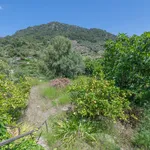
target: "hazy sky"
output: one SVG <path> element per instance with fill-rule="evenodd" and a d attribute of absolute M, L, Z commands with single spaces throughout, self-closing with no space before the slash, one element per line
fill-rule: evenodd
<path fill-rule="evenodd" d="M 29 26 L 37 25 L 47 23 L 53 21 L 57 21 L 89 28 L 100 28 L 108 31 L 115 34 L 122 32 L 126 33 L 130 35 L 135 34 L 140 34 L 146 31 L 150 31 L 150 0 L 0 0 L 0 36 L 10 35 L 16 32 L 17 30 L 25 28 Z"/>

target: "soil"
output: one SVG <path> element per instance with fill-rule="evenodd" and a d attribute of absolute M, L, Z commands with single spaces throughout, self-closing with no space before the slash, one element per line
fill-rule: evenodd
<path fill-rule="evenodd" d="M 30 125 L 34 127 L 38 127 L 46 120 L 50 117 L 62 112 L 68 110 L 69 105 L 64 106 L 54 107 L 49 99 L 44 98 L 41 94 L 42 90 L 50 85 L 48 84 L 43 84 L 41 85 L 35 86 L 31 88 L 29 99 L 28 106 L 25 112 L 25 114 L 22 120 L 22 122 L 28 123 Z M 41 137 L 38 142 L 38 144 L 42 146 L 47 150 L 49 149 L 46 143 L 42 137 Z"/>

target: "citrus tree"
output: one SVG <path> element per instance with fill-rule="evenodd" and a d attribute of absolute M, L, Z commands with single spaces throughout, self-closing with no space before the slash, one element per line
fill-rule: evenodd
<path fill-rule="evenodd" d="M 95 119 L 100 116 L 108 117 L 109 118 L 113 120 L 121 119 L 126 120 L 127 118 L 127 116 L 125 112 L 130 109 L 129 102 L 126 98 L 127 94 L 126 92 L 122 91 L 117 87 L 116 88 L 113 81 L 109 81 L 102 79 L 98 80 L 94 78 L 88 78 L 83 80 L 82 79 L 78 80 L 75 84 L 71 86 L 70 90 L 72 99 L 72 102 L 74 106 L 74 114 L 78 116 L 94 119 Z"/>
<path fill-rule="evenodd" d="M 0 78 L 0 110 L 0 115 L 5 114 L 9 117 L 13 118 L 13 120 L 17 119 L 20 115 L 21 111 L 22 110 L 26 107 L 27 103 L 28 94 L 29 94 L 30 85 L 24 81 L 20 81 L 20 82 L 18 85 L 16 82 L 16 84 L 12 81 L 11 81 L 3 75 L 1 75 Z"/>
<path fill-rule="evenodd" d="M 141 101 L 137 101 L 137 100 L 142 99 L 138 97 L 143 97 L 144 95 L 148 95 L 149 92 L 150 94 L 150 33 L 146 32 L 140 36 L 132 35 L 134 36 L 129 37 L 125 34 L 119 34 L 116 40 L 114 41 L 108 41 L 105 46 L 106 50 L 104 56 L 104 72 L 107 79 L 112 79 L 114 80 L 116 85 L 120 87 L 122 89 L 128 89 L 132 91 L 133 92 L 132 99 L 133 100 L 137 99 L 136 100 L 135 104 L 136 103 L 144 103 L 145 101 L 146 100 Z"/>

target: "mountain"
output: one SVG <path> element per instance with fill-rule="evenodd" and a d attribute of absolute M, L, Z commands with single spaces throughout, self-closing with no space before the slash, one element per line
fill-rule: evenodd
<path fill-rule="evenodd" d="M 30 27 L 27 28 L 16 32 L 14 35 L 5 37 L 4 38 L 0 38 L 0 59 L 5 61 L 19 74 L 35 76 L 39 73 L 37 68 L 41 62 L 39 61 L 42 60 L 45 56 L 45 51 L 47 47 L 51 41 L 52 38 L 59 35 L 69 38 L 72 42 L 72 44 L 73 50 L 78 51 L 83 56 L 100 57 L 102 52 L 104 51 L 104 44 L 106 40 L 111 39 L 115 39 L 115 35 L 112 34 L 103 30 L 94 28 L 90 29 L 88 29 L 80 27 L 74 25 L 70 25 L 62 23 L 56 22 L 51 22 L 51 23 Z"/>
<path fill-rule="evenodd" d="M 38 26 L 29 27 L 26 29 L 21 30 L 16 32 L 13 36 L 13 37 L 18 38 L 24 38 L 29 41 L 34 41 L 39 42 L 43 41 L 45 43 L 51 39 L 52 38 L 59 35 L 69 38 L 71 40 L 72 40 L 73 47 L 83 54 L 85 53 L 86 54 L 92 52 L 96 52 L 104 50 L 103 46 L 105 41 L 109 39 L 115 39 L 115 35 L 112 34 L 104 30 L 93 28 L 89 29 L 73 25 L 64 24 L 64 23 L 55 22 L 51 22 L 47 24 L 38 25 Z"/>

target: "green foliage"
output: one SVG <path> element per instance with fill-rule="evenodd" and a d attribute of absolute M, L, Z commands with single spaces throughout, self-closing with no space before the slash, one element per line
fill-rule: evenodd
<path fill-rule="evenodd" d="M 114 35 L 102 30 L 98 29 L 87 29 L 75 26 L 60 23 L 56 22 L 53 22 L 45 25 L 36 26 L 27 28 L 27 29 L 19 31 L 15 34 L 12 36 L 8 36 L 4 38 L 0 38 L 0 55 L 1 59 L 6 59 L 6 60 L 16 76 L 21 76 L 23 75 L 33 77 L 39 77 L 43 76 L 39 70 L 39 65 L 37 64 L 42 64 L 42 61 L 39 61 L 44 59 L 48 45 L 52 42 L 50 41 L 57 36 L 63 36 L 70 39 L 72 43 L 74 52 L 69 56 L 69 61 L 68 59 L 62 60 L 66 63 L 72 64 L 71 68 L 74 72 L 74 65 L 72 62 L 76 62 L 75 65 L 80 59 L 75 52 L 76 52 L 80 53 L 78 54 L 95 56 L 99 55 L 99 52 L 103 52 L 104 48 L 103 46 L 106 39 L 115 39 Z M 62 68 L 67 69 L 68 66 L 62 64 Z M 70 72 L 66 75 L 68 76 L 72 73 Z M 73 60 L 71 63 L 70 60 Z M 46 72 L 43 73 L 46 74 Z"/>
<path fill-rule="evenodd" d="M 27 79 L 26 78 L 22 78 L 15 83 L 9 79 L 9 78 L 4 75 L 0 75 L 0 117 L 0 141 L 7 139 L 8 139 L 11 137 L 7 130 L 6 125 L 16 124 L 15 123 L 15 121 L 19 118 L 22 113 L 22 109 L 23 111 L 27 105 L 27 99 L 29 94 L 30 86 Z M 9 150 L 7 149 L 16 150 L 35 150 L 39 149 L 40 150 L 44 150 L 38 145 L 37 145 L 34 139 L 28 139 L 24 138 L 22 139 L 17 141 L 1 147 L 2 150 Z"/>
<path fill-rule="evenodd" d="M 62 88 L 48 87 L 49 88 L 44 88 L 42 92 L 42 95 L 45 97 L 50 99 L 54 105 L 62 105 L 69 104 L 70 102 L 70 96 L 68 92 L 66 91 L 68 91 L 68 87 Z"/>
<path fill-rule="evenodd" d="M 118 88 L 114 86 L 114 82 L 101 79 L 102 80 L 98 80 L 94 78 L 90 78 L 85 81 L 80 80 L 73 85 L 70 89 L 71 94 L 72 98 L 72 102 L 74 105 L 74 114 L 78 116 L 78 115 L 83 117 L 96 118 L 101 115 L 109 118 L 115 120 L 118 118 L 126 120 L 127 118 L 127 114 L 126 116 L 125 111 L 130 109 L 129 105 L 129 101 L 126 98 L 126 93 Z"/>
<path fill-rule="evenodd" d="M 106 50 L 104 56 L 104 72 L 107 79 L 111 79 L 115 80 L 116 85 L 120 87 L 122 89 L 127 89 L 131 90 L 134 94 L 132 96 L 132 101 L 136 101 L 133 103 L 137 104 L 141 103 L 141 104 L 145 103 L 145 100 L 142 101 L 142 97 L 145 95 L 145 91 L 149 91 L 150 92 L 149 88 L 150 86 L 150 33 L 145 33 L 140 36 L 133 35 L 132 37 L 128 37 L 127 35 L 123 34 L 119 34 L 116 40 L 117 41 L 111 41 L 107 42 L 106 46 Z"/>
<path fill-rule="evenodd" d="M 5 139 L 9 138 L 10 135 L 9 134 L 7 131 L 6 124 L 10 123 L 10 119 L 12 119 L 5 114 L 1 114 L 0 117 L 0 140 L 1 142 L 4 138 Z"/>
<path fill-rule="evenodd" d="M 0 60 L 0 74 L 4 74 L 9 75 L 10 73 L 10 68 L 8 64 L 6 64 L 8 63 L 2 60 Z"/>
<path fill-rule="evenodd" d="M 63 105 L 68 104 L 72 101 L 70 101 L 70 97 L 69 93 L 65 93 L 61 95 L 58 100 L 58 105 Z"/>
<path fill-rule="evenodd" d="M 45 137 L 47 141 L 49 146 L 53 149 L 57 149 L 57 148 L 61 150 L 65 149 L 69 150 L 73 149 L 74 150 L 79 149 L 79 150 L 83 149 L 94 150 L 104 149 L 115 150 L 119 150 L 119 147 L 116 140 L 110 132 L 113 128 L 111 127 L 114 125 L 111 121 L 106 119 L 106 118 L 102 121 L 91 120 L 85 119 L 80 119 L 73 116 L 66 116 L 61 114 L 60 116 L 56 116 L 50 119 L 48 124 L 50 129 L 48 133 L 45 133 Z M 109 133 L 107 133 L 107 130 L 109 130 Z"/>
<path fill-rule="evenodd" d="M 20 80 L 20 83 L 16 83 L 16 84 L 11 81 L 4 76 L 1 75 L 0 78 L 0 105 L 3 107 L 0 107 L 0 114 L 9 114 L 7 115 L 13 118 L 13 120 L 14 120 L 18 118 L 21 114 L 21 110 L 23 110 L 26 106 L 27 102 L 28 94 L 30 87 L 28 83 L 26 81 Z"/>
<path fill-rule="evenodd" d="M 86 59 L 85 60 L 85 75 L 90 76 L 97 76 L 101 74 L 102 72 L 102 64 L 101 66 L 102 59 L 98 58 L 100 59 L 92 59 L 88 58 Z"/>
<path fill-rule="evenodd" d="M 26 138 L 28 139 L 25 138 L 23 139 L 22 139 L 17 143 L 19 144 L 15 143 L 17 144 L 12 144 L 11 146 L 11 150 L 44 150 L 44 148 L 37 144 L 36 141 L 30 138 Z"/>
<path fill-rule="evenodd" d="M 146 150 L 150 149 L 150 110 L 148 106 L 147 108 L 145 108 L 143 115 L 141 119 L 140 124 L 137 129 L 137 133 L 134 135 L 133 143 L 136 147 L 140 147 L 142 149 L 146 149 Z"/>
<path fill-rule="evenodd" d="M 24 37 L 25 39 L 38 42 L 41 41 L 45 44 L 51 39 L 59 35 L 62 36 L 69 38 L 70 40 L 74 40 L 78 41 L 82 45 L 86 46 L 86 48 L 90 49 L 87 51 L 96 51 L 103 50 L 103 45 L 105 40 L 110 39 L 115 39 L 115 35 L 112 34 L 100 29 L 90 29 L 82 28 L 77 26 L 65 24 L 57 22 L 50 22 L 50 23 L 38 26 L 30 27 L 24 30 L 19 31 L 13 36 L 16 37 Z"/>
<path fill-rule="evenodd" d="M 10 150 L 8 149 L 15 150 L 44 150 L 44 148 L 37 144 L 35 140 L 29 137 L 25 137 L 25 138 L 20 139 L 14 142 L 7 145 L 1 147 L 1 150 Z"/>
<path fill-rule="evenodd" d="M 43 96 L 48 98 L 52 100 L 58 98 L 63 92 L 64 91 L 60 88 L 50 87 L 46 88 L 44 88 L 42 92 L 42 94 Z"/>
<path fill-rule="evenodd" d="M 89 142 L 89 144 L 96 141 L 96 138 L 94 134 L 95 133 L 97 132 L 94 130 L 98 130 L 92 126 L 92 122 L 79 121 L 75 119 L 71 118 L 73 119 L 68 120 L 60 121 L 56 123 L 55 122 L 56 129 L 55 127 L 56 131 L 55 130 L 56 134 L 56 139 L 61 139 L 62 143 L 61 147 L 62 146 L 63 146 L 67 148 L 67 149 L 70 147 L 67 147 L 73 145 L 73 144 L 78 138 Z"/>
<path fill-rule="evenodd" d="M 77 76 L 77 75 L 82 73 L 83 71 L 84 66 L 83 65 L 82 58 L 76 53 L 71 50 L 71 42 L 67 39 L 63 37 L 59 36 L 57 37 L 56 37 L 52 40 L 51 45 L 48 46 L 46 52 L 46 58 L 45 58 L 43 66 L 41 68 L 42 72 L 45 72 L 46 75 L 50 77 L 72 77 Z"/>

